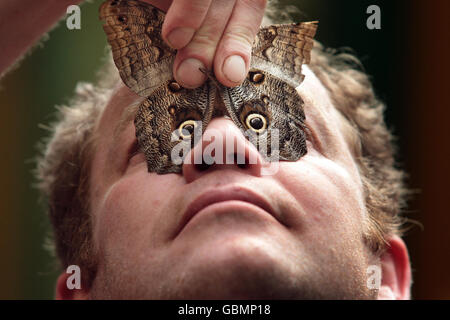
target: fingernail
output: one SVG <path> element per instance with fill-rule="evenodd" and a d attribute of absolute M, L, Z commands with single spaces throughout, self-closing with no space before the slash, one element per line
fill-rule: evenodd
<path fill-rule="evenodd" d="M 170 32 L 170 33 L 167 37 L 167 42 L 168 40 L 170 46 L 175 49 L 180 49 L 186 46 L 191 40 L 194 34 L 195 30 L 191 28 L 185 28 L 179 27 L 181 28 L 177 28 Z"/>
<path fill-rule="evenodd" d="M 206 75 L 199 70 L 202 69 L 206 69 L 202 62 L 194 58 L 190 58 L 183 61 L 178 68 L 176 74 L 177 75 L 176 79 L 183 87 L 188 88 L 195 88 L 201 85 L 206 79 Z"/>
<path fill-rule="evenodd" d="M 228 57 L 225 61 L 223 65 L 223 69 L 222 69 L 225 76 L 228 80 L 234 83 L 239 83 L 243 81 L 246 75 L 246 67 L 244 59 L 240 56 L 238 55 L 235 55 Z"/>

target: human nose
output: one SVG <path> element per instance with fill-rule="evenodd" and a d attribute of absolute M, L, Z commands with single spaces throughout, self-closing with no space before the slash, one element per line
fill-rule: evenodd
<path fill-rule="evenodd" d="M 188 183 L 192 182 L 204 175 L 217 170 L 227 169 L 234 170 L 239 170 L 254 176 L 261 176 L 262 164 L 263 160 L 260 154 L 254 145 L 246 139 L 244 135 L 238 127 L 230 120 L 222 117 L 213 119 L 209 124 L 203 134 L 200 140 L 190 151 L 183 162 L 182 173 Z"/>

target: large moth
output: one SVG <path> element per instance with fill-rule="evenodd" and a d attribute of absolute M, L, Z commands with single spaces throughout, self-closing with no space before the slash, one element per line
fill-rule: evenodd
<path fill-rule="evenodd" d="M 265 146 L 266 154 L 262 154 L 267 160 L 271 153 L 277 151 L 280 160 L 295 161 L 307 153 L 306 142 L 304 102 L 294 89 L 302 82 L 304 77 L 301 72 L 302 64 L 309 63 L 313 40 L 317 26 L 316 22 L 276 25 L 261 28 L 256 36 L 252 50 L 251 66 L 247 77 L 241 85 L 233 88 L 226 87 L 217 82 L 210 71 L 208 79 L 203 86 L 196 89 L 187 89 L 182 87 L 173 79 L 172 68 L 176 52 L 164 43 L 161 37 L 161 32 L 164 16 L 163 12 L 144 2 L 129 0 L 108 0 L 100 6 L 100 18 L 106 22 L 103 27 L 112 50 L 113 58 L 124 83 L 137 94 L 146 98 L 140 105 L 135 119 L 136 135 L 139 148 L 146 156 L 148 171 L 161 174 L 181 172 L 181 164 L 172 162 L 171 151 L 181 142 L 186 142 L 193 146 L 194 136 L 199 127 L 201 135 L 213 117 L 228 116 L 245 133 L 252 132 L 258 137 L 265 137 L 257 143 L 269 141 L 275 129 L 279 139 L 278 151 Z M 175 133 L 178 138 L 173 139 Z"/>

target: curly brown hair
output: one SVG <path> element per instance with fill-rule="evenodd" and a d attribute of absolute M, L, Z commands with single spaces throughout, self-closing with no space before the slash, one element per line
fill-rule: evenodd
<path fill-rule="evenodd" d="M 348 53 L 341 53 L 333 49 L 326 49 L 319 43 L 315 41 L 310 67 L 328 91 L 333 104 L 344 118 L 347 125 L 346 139 L 359 170 L 363 185 L 366 205 L 370 218 L 365 235 L 365 239 L 368 245 L 375 253 L 380 254 L 386 247 L 386 238 L 390 235 L 401 235 L 403 231 L 402 227 L 407 220 L 400 214 L 406 203 L 406 198 L 410 192 L 405 186 L 404 180 L 405 176 L 404 172 L 398 168 L 395 162 L 395 150 L 394 138 L 386 126 L 383 115 L 385 108 L 385 104 L 375 96 L 374 90 L 367 74 L 362 71 L 362 65 L 356 57 Z"/>

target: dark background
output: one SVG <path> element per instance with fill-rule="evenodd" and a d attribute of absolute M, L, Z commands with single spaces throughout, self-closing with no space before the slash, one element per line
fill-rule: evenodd
<path fill-rule="evenodd" d="M 414 283 L 412 292 L 415 299 L 450 299 L 450 213 L 448 208 L 450 168 L 449 92 L 450 22 L 450 1 L 406 1 L 306 0 L 286 1 L 282 4 L 295 4 L 302 12 L 294 16 L 297 21 L 320 20 L 317 39 L 329 47 L 349 47 L 354 50 L 372 79 L 378 96 L 387 104 L 386 121 L 398 139 L 398 162 L 410 175 L 407 183 L 416 192 L 405 213 L 409 218 L 419 221 L 424 227 L 413 227 L 405 236 L 412 262 Z M 30 54 L 17 69 L 8 74 L 0 83 L 0 104 L 2 112 L 0 119 L 0 141 L 2 148 L 0 160 L 1 175 L 0 210 L 0 299 L 52 299 L 56 275 L 51 258 L 43 248 L 43 241 L 49 225 L 39 201 L 32 174 L 38 141 L 48 133 L 38 125 L 53 121 L 55 106 L 67 103 L 78 81 L 94 81 L 95 73 L 106 51 L 106 41 L 97 14 L 100 0 L 82 5 L 82 30 L 67 30 L 64 20 L 50 34 L 49 40 Z M 366 8 L 374 3 L 381 8 L 382 30 L 368 30 Z"/>

